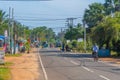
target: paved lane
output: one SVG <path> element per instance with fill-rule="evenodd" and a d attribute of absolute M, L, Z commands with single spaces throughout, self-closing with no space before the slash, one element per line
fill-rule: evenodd
<path fill-rule="evenodd" d="M 53 49 L 46 48 L 48 49 L 42 49 L 41 48 L 40 53 L 42 60 L 43 64 L 45 68 L 45 70 L 47 74 L 48 80 L 120 80 L 119 76 L 120 74 L 120 68 L 118 67 L 114 67 L 105 63 L 101 62 L 93 62 L 92 58 L 91 60 L 91 55 L 87 54 L 82 54 L 76 55 L 78 54 L 62 53 L 57 50 Z"/>

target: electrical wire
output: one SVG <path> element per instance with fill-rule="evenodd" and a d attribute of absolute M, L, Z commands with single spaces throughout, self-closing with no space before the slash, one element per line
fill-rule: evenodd
<path fill-rule="evenodd" d="M 78 19 L 83 17 L 73 17 L 75 18 L 72 17 L 70 18 L 58 19 L 44 19 L 32 18 L 16 18 L 16 20 L 29 21 L 58 21 L 63 20 L 74 19 Z"/>
<path fill-rule="evenodd" d="M 44 20 L 40 19 L 16 19 L 16 20 L 29 21 L 54 21 L 63 20 L 67 20 L 65 19 L 42 19 Z"/>

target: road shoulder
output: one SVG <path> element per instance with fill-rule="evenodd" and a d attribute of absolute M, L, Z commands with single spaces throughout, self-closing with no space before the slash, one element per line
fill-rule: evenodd
<path fill-rule="evenodd" d="M 33 48 L 30 54 L 25 53 L 25 55 L 23 52 L 22 56 L 18 57 L 7 57 L 5 58 L 6 62 L 12 62 L 13 64 L 14 65 L 10 66 L 12 76 L 12 80 L 40 80 L 40 76 L 41 77 L 44 75 L 40 72 L 42 72 L 41 69 L 38 58 L 37 51 L 38 53 L 37 49 Z"/>

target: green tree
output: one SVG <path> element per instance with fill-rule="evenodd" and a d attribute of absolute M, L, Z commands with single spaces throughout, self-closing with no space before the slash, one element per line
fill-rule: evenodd
<path fill-rule="evenodd" d="M 113 13 L 115 10 L 114 5 L 113 7 L 114 3 L 113 1 L 115 0 L 105 0 L 104 6 L 105 8 L 105 13 L 106 15 L 110 15 L 112 11 Z"/>
<path fill-rule="evenodd" d="M 3 35 L 5 30 L 9 29 L 8 28 L 7 24 L 8 20 L 7 21 L 7 16 L 6 12 L 5 12 L 2 10 L 0 10 L 0 34 L 2 34 Z"/>
<path fill-rule="evenodd" d="M 46 26 L 42 26 L 40 27 L 34 28 L 32 32 L 34 34 L 32 36 L 36 38 L 40 38 L 41 42 L 46 42 L 44 41 L 52 42 L 53 40 L 54 38 L 55 40 L 55 34 L 51 28 L 47 28 Z"/>
<path fill-rule="evenodd" d="M 112 47 L 112 43 L 113 41 L 118 42 L 116 41 L 120 40 L 120 22 L 119 24 L 120 21 L 118 17 L 115 17 L 119 15 L 118 14 L 120 14 L 120 13 L 117 12 L 117 13 L 116 12 L 114 17 L 109 16 L 105 17 L 101 23 L 96 26 L 98 27 L 94 27 L 92 33 L 92 39 L 96 42 L 98 42 L 102 47 L 104 43 L 105 45 L 106 43 L 106 48 L 108 48 Z"/>
<path fill-rule="evenodd" d="M 114 10 L 116 11 L 120 11 L 120 1 L 118 0 L 113 0 L 115 8 L 114 6 Z"/>
<path fill-rule="evenodd" d="M 79 38 L 83 38 L 83 29 L 81 25 L 82 24 L 79 24 L 75 27 L 70 26 L 66 31 L 65 35 L 65 39 L 72 40 L 77 40 Z"/>
<path fill-rule="evenodd" d="M 83 19 L 88 26 L 90 28 L 95 26 L 101 21 L 105 14 L 104 11 L 105 10 L 103 4 L 99 3 L 91 3 L 93 4 L 89 5 L 89 8 L 85 10 L 83 18 L 84 16 L 84 19 Z"/>
<path fill-rule="evenodd" d="M 105 0 L 104 6 L 105 8 L 106 15 L 110 15 L 112 11 L 114 14 L 114 12 L 119 11 L 120 11 L 120 1 L 118 0 Z"/>

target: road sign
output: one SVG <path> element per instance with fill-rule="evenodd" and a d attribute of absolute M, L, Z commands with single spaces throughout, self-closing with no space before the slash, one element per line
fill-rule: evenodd
<path fill-rule="evenodd" d="M 2 50 L 0 50 L 0 64 L 4 64 L 4 58 L 5 52 Z"/>
<path fill-rule="evenodd" d="M 6 29 L 4 32 L 4 36 L 7 37 L 8 37 L 8 33 Z"/>

